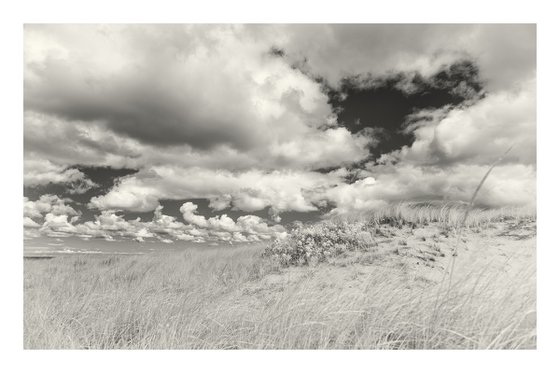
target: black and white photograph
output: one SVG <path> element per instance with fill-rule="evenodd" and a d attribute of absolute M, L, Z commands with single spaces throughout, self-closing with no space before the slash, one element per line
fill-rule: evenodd
<path fill-rule="evenodd" d="M 3 235 L 2 305 L 2 371 L 83 372 L 280 372 L 297 371 L 484 372 L 548 371 L 558 369 L 558 261 L 558 130 L 557 126 L 558 54 L 553 7 L 537 3 L 480 1 L 464 3 L 400 1 L 383 4 L 359 0 L 315 2 L 206 1 L 83 2 L 26 0 L 6 6 L 0 27 L 3 90 L 2 193 L 5 208 L 0 216 Z"/>
<path fill-rule="evenodd" d="M 23 106 L 23 349 L 271 349 L 280 350 L 369 349 L 533 349 L 537 348 L 536 269 L 536 24 L 31 24 L 24 27 Z"/>

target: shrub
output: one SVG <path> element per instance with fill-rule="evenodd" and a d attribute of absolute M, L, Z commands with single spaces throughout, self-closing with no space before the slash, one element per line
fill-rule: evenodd
<path fill-rule="evenodd" d="M 336 256 L 346 251 L 351 251 L 361 249 L 374 244 L 373 240 L 370 233 L 362 229 L 362 225 L 343 222 L 337 222 L 329 221 L 308 226 L 295 228 L 287 238 L 275 241 L 266 247 L 263 255 L 277 260 L 283 265 L 301 265 L 326 261 L 328 258 Z"/>

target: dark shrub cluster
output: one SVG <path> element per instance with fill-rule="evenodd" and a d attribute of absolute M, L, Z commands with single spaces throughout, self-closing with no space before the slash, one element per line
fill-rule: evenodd
<path fill-rule="evenodd" d="M 270 257 L 277 260 L 283 265 L 302 265 L 322 262 L 343 252 L 362 249 L 372 244 L 373 241 L 370 233 L 363 230 L 361 225 L 344 222 L 338 222 L 328 221 L 308 226 L 300 227 L 291 232 L 287 238 L 275 241 L 266 247 L 264 256 Z"/>

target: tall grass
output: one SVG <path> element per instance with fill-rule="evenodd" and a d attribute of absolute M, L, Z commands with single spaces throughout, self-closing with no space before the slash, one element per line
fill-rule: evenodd
<path fill-rule="evenodd" d="M 458 202 L 446 202 L 434 201 L 432 202 L 403 202 L 389 205 L 361 215 L 349 219 L 352 220 L 368 220 L 374 224 L 389 223 L 413 224 L 422 225 L 430 223 L 437 223 L 447 227 L 458 228 L 463 227 L 472 228 L 476 227 L 481 228 L 487 227 L 490 223 L 502 221 L 507 219 L 512 220 L 535 219 L 535 211 L 525 208 L 508 208 L 494 209 L 472 208 L 467 204 Z"/>
<path fill-rule="evenodd" d="M 332 264 L 319 264 L 315 266 L 293 266 L 263 255 L 264 246 L 238 247 L 188 251 L 169 255 L 149 255 L 133 257 L 68 256 L 45 261 L 25 261 L 24 348 L 65 348 L 112 349 L 116 348 L 189 349 L 309 349 L 326 348 L 349 349 L 427 349 L 534 348 L 536 344 L 535 283 L 535 262 L 530 259 L 522 266 L 492 270 L 483 262 L 472 262 L 457 268 L 444 297 L 439 283 L 425 280 L 405 264 L 394 266 L 378 257 L 374 270 L 362 271 L 366 266 L 339 267 Z M 381 224 L 386 217 L 415 222 L 455 223 L 455 214 L 438 207 L 439 214 L 427 208 L 401 204 L 391 211 L 379 213 L 371 218 Z M 499 212 L 481 212 L 470 215 L 474 226 L 500 218 Z M 346 236 L 344 252 L 355 249 L 351 238 Z M 360 222 L 359 229 L 376 229 L 368 222 Z"/>
<path fill-rule="evenodd" d="M 25 298 L 24 331 L 26 348 L 170 348 L 188 345 L 197 334 L 189 331 L 203 332 L 210 320 L 204 317 L 204 310 L 215 301 L 246 283 L 258 279 L 270 271 L 261 259 L 257 248 L 249 247 L 229 250 L 225 249 L 192 250 L 181 254 L 134 256 L 91 257 L 83 256 L 60 257 L 49 261 L 25 261 Z"/>

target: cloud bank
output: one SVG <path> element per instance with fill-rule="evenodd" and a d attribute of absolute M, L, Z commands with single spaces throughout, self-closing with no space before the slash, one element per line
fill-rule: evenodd
<path fill-rule="evenodd" d="M 488 167 L 512 144 L 514 149 L 486 182 L 477 202 L 488 207 L 535 205 L 536 156 L 535 25 L 463 25 L 29 25 L 25 26 L 24 89 L 24 186 L 30 189 L 64 184 L 69 194 L 64 198 L 47 193 L 37 198 L 24 200 L 24 221 L 28 234 L 91 237 L 195 241 L 216 239 L 234 241 L 267 239 L 283 232 L 281 215 L 289 212 L 308 213 L 333 205 L 332 214 L 365 211 L 393 201 L 416 199 L 466 200 Z M 396 76 L 405 105 L 409 97 L 448 90 L 460 101 L 419 108 L 410 104 L 410 114 L 393 128 L 381 123 L 346 123 L 340 119 L 345 106 L 344 83 L 365 91 Z M 129 168 L 137 171 L 100 187 L 84 173 L 83 167 Z M 214 215 L 202 214 L 193 202 L 186 202 L 170 216 L 161 213 L 161 200 L 185 200 L 206 198 Z M 475 66 L 479 90 L 475 93 L 464 75 L 451 74 L 453 66 Z M 376 149 L 385 149 L 387 128 L 408 141 L 375 157 Z M 124 213 L 154 214 L 151 221 L 124 218 Z M 228 209 L 244 212 L 235 220 L 226 214 Z M 269 220 L 252 215 L 268 209 Z M 86 209 L 94 220 L 80 221 Z M 78 197 L 96 192 L 85 202 Z"/>

